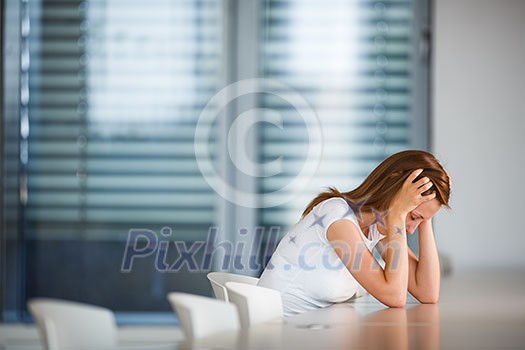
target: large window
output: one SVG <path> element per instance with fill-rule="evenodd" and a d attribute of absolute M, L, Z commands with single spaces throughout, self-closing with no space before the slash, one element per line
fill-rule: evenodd
<path fill-rule="evenodd" d="M 207 293 L 209 288 L 204 273 L 190 272 L 183 268 L 175 274 L 159 271 L 155 253 L 136 262 L 129 272 L 120 271 L 130 229 L 147 229 L 162 238 L 161 230 L 172 229 L 167 240 L 204 240 L 209 228 L 216 223 L 214 193 L 201 176 L 194 157 L 193 136 L 199 111 L 220 87 L 222 40 L 222 3 L 218 1 L 124 1 L 120 0 L 76 1 L 41 0 L 22 3 L 20 10 L 22 66 L 20 70 L 21 80 L 18 178 L 19 178 L 20 224 L 17 232 L 20 245 L 20 308 L 24 310 L 24 300 L 38 296 L 64 298 L 108 306 L 117 311 L 167 311 L 166 292 L 173 290 Z M 171 265 L 176 258 L 176 249 L 169 249 L 164 260 Z"/>
<path fill-rule="evenodd" d="M 419 100 L 425 93 L 425 67 L 427 63 L 420 55 L 420 33 L 417 29 L 425 19 L 424 12 L 416 12 L 417 1 L 358 1 L 337 0 L 329 2 L 315 1 L 266 1 L 262 14 L 263 22 L 260 71 L 266 77 L 279 80 L 301 94 L 318 116 L 318 126 L 307 120 L 289 103 L 273 95 L 267 95 L 262 100 L 263 107 L 283 114 L 284 128 L 280 130 L 272 125 L 266 123 L 262 129 L 261 157 L 266 160 L 284 156 L 286 167 L 280 174 L 262 178 L 260 184 L 263 193 L 274 191 L 295 180 L 306 162 L 319 162 L 318 169 L 309 185 L 298 194 L 283 191 L 281 195 L 291 198 L 285 204 L 263 210 L 261 220 L 264 225 L 289 226 L 297 220 L 308 202 L 319 192 L 331 186 L 347 191 L 357 186 L 378 163 L 389 155 L 408 148 L 426 148 L 427 130 L 421 123 L 427 116 L 423 100 Z M 319 126 L 323 129 L 323 153 L 319 160 L 315 155 L 308 158 L 308 148 L 312 141 L 308 136 L 308 131 Z M 285 99 L 290 92 L 282 92 Z"/>
<path fill-rule="evenodd" d="M 3 187 L 2 225 L 3 319 L 26 319 L 25 300 L 38 296 L 70 299 L 106 306 L 124 316 L 171 312 L 164 295 L 173 290 L 212 295 L 205 275 L 211 269 L 243 270 L 246 274 L 258 275 L 272 234 L 282 235 L 299 217 L 307 202 L 327 185 L 347 190 L 357 185 L 376 164 L 391 153 L 408 148 L 426 148 L 428 61 L 425 55 L 426 3 L 413 1 L 219 0 L 33 0 L 25 2 L 4 2 L 3 95 L 4 102 L 2 171 Z M 123 269 L 123 256 L 131 244 L 135 250 L 152 251 L 134 260 L 131 270 Z M 174 262 L 194 248 L 195 270 L 187 259 L 179 270 L 168 271 Z M 212 234 L 218 253 L 206 261 L 202 244 Z M 250 246 L 262 232 L 262 245 L 255 244 L 258 265 L 248 265 Z M 225 267 L 221 254 L 228 254 L 228 245 L 246 263 L 236 265 L 233 257 Z M 129 241 L 130 231 L 143 232 L 142 240 Z"/>

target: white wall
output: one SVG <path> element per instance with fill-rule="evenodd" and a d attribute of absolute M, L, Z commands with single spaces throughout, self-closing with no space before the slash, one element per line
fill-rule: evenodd
<path fill-rule="evenodd" d="M 452 177 L 453 194 L 451 202 L 452 211 L 439 213 L 435 221 L 435 229 L 440 252 L 450 256 L 454 270 L 465 270 L 484 267 L 525 267 L 525 0 L 435 0 L 434 8 L 433 87 L 433 150 L 442 161 Z"/>

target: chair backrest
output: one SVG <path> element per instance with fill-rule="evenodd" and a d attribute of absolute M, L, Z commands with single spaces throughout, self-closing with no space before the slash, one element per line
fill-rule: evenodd
<path fill-rule="evenodd" d="M 211 284 L 216 298 L 220 300 L 229 301 L 228 294 L 225 285 L 228 282 L 235 282 L 247 284 L 252 285 L 257 285 L 259 279 L 255 277 L 248 276 L 230 273 L 220 272 L 211 272 L 206 275 Z"/>
<path fill-rule="evenodd" d="M 183 293 L 174 292 L 168 294 L 167 298 L 178 317 L 183 331 L 187 340 L 197 339 L 209 336 L 224 331 L 236 331 L 240 329 L 240 325 L 237 311 L 235 306 L 224 301 L 211 298 Z"/>
<path fill-rule="evenodd" d="M 263 287 L 234 282 L 227 282 L 226 285 L 230 302 L 236 305 L 241 323 L 242 328 L 246 328 L 252 325 L 267 322 L 282 320 L 283 316 L 282 299 L 280 293 L 275 290 Z"/>
<path fill-rule="evenodd" d="M 101 307 L 80 303 L 54 299 L 39 298 L 28 301 L 28 308 L 36 321 L 44 347 L 48 350 L 57 350 L 109 348 L 116 346 L 117 342 L 117 330 L 114 315 L 112 311 Z"/>

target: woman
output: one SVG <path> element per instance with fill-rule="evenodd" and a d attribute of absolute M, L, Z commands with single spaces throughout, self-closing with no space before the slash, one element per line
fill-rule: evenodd
<path fill-rule="evenodd" d="M 442 206 L 448 207 L 450 188 L 450 177 L 432 154 L 423 151 L 411 150 L 395 154 L 385 160 L 354 190 L 342 193 L 333 188 L 317 196 L 306 208 L 301 218 L 282 239 L 260 279 L 259 285 L 281 291 L 285 316 L 331 305 L 368 292 L 381 302 L 391 307 L 404 307 L 407 290 L 422 303 L 436 303 L 439 297 L 440 275 L 439 261 L 432 228 L 432 218 Z M 406 233 L 412 234 L 419 227 L 419 260 L 407 245 Z M 375 247 L 384 261 L 377 262 L 372 253 Z"/>

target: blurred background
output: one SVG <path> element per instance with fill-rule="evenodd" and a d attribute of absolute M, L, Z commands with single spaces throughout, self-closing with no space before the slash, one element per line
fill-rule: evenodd
<path fill-rule="evenodd" d="M 1 231 L 1 305 L 3 321 L 27 321 L 26 300 L 38 296 L 61 298 L 101 305 L 116 311 L 120 322 L 167 323 L 173 318 L 165 293 L 177 290 L 211 296 L 206 272 L 223 269 L 259 275 L 276 239 L 298 220 L 306 204 L 323 188 L 334 186 L 345 191 L 356 187 L 383 158 L 407 148 L 433 151 L 452 176 L 451 210 L 442 210 L 434 221 L 437 242 L 446 271 L 479 270 L 497 274 L 510 269 L 525 269 L 525 237 L 521 227 L 522 203 L 525 193 L 519 179 L 524 171 L 525 89 L 525 0 L 352 1 L 348 0 L 98 0 L 2 0 Z M 135 261 L 130 272 L 120 271 L 131 229 L 149 230 L 167 246 Z M 217 230 L 212 265 L 192 271 L 188 261 L 176 272 L 158 268 L 172 266 L 195 242 L 206 242 L 211 228 Z M 226 250 L 220 242 L 232 242 L 245 266 L 221 266 Z M 257 252 L 256 267 L 247 268 L 249 253 Z M 193 256 L 200 268 L 204 257 L 204 247 Z M 151 242 L 143 240 L 135 248 L 145 249 Z M 409 242 L 417 253 L 417 234 Z M 184 241 L 186 251 L 173 244 Z M 234 84 L 248 78 L 246 85 Z"/>

